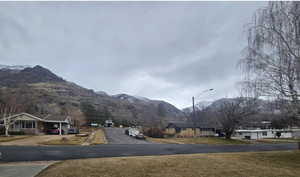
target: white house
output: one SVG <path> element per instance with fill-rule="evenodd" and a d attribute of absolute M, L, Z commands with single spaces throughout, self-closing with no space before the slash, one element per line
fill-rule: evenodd
<path fill-rule="evenodd" d="M 59 129 L 60 134 L 64 133 L 62 132 L 67 133 L 68 128 L 70 128 L 70 125 L 71 119 L 69 116 L 53 115 L 48 115 L 44 117 L 37 117 L 33 115 L 26 113 L 21 113 L 5 118 L 6 119 L 10 121 L 10 126 L 9 131 L 12 132 L 22 132 L 25 134 L 43 134 L 48 132 L 49 130 L 54 129 Z M 4 126 L 4 119 L 0 119 L 0 126 Z"/>
<path fill-rule="evenodd" d="M 255 129 L 249 130 L 243 129 L 241 130 L 236 130 L 233 137 L 240 139 L 254 139 L 252 140 L 267 138 L 277 138 L 279 134 L 280 135 L 279 138 L 291 138 L 295 137 L 295 135 L 299 134 L 300 130 L 300 129 Z"/>

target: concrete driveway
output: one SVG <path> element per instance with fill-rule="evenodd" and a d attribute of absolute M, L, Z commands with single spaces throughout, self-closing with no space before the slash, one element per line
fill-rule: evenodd
<path fill-rule="evenodd" d="M 109 144 L 155 144 L 155 143 L 150 142 L 143 140 L 139 140 L 129 136 L 125 134 L 125 132 L 126 128 L 106 128 L 104 129 L 106 137 L 106 138 Z"/>

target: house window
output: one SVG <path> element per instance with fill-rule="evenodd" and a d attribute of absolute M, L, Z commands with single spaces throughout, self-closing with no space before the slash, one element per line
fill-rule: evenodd
<path fill-rule="evenodd" d="M 35 128 L 35 121 L 31 121 L 24 120 L 20 121 L 21 124 L 21 128 Z"/>
<path fill-rule="evenodd" d="M 264 136 L 267 136 L 267 132 L 262 132 L 263 137 Z"/>

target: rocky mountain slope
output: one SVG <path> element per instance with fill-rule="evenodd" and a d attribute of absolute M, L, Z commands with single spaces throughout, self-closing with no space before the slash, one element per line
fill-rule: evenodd
<path fill-rule="evenodd" d="M 73 83 L 66 81 L 49 70 L 41 66 L 37 66 L 33 67 L 0 67 L 0 103 L 7 103 L 12 102 L 18 105 L 19 111 L 23 111 L 41 116 L 49 114 L 67 114 L 77 119 L 81 124 L 91 122 L 103 122 L 104 119 L 111 118 L 121 123 L 128 122 L 138 124 L 149 125 L 165 123 L 172 121 L 185 121 L 186 119 L 184 113 L 172 105 L 163 101 L 153 100 L 142 97 L 137 97 L 124 94 L 115 95 L 111 96 L 102 91 L 96 92 L 92 90 L 84 88 Z"/>
<path fill-rule="evenodd" d="M 13 87 L 18 85 L 35 83 L 50 82 L 57 82 L 57 83 L 61 82 L 65 82 L 63 79 L 57 76 L 47 69 L 40 66 L 36 66 L 34 67 L 23 67 L 25 68 L 19 67 L 2 67 L 2 69 L 0 69 L 0 86 L 4 86 Z"/>

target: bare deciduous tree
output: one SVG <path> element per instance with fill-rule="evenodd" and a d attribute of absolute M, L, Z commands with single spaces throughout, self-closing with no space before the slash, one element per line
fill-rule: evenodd
<path fill-rule="evenodd" d="M 233 99 L 227 100 L 220 104 L 219 108 L 217 110 L 216 115 L 217 113 L 217 118 L 223 131 L 225 134 L 226 139 L 230 139 L 235 130 L 236 130 L 242 121 L 243 120 L 248 117 L 258 112 L 257 99 L 255 98 L 239 97 Z"/>
<path fill-rule="evenodd" d="M 266 8 L 258 10 L 254 15 L 253 20 L 249 27 L 248 34 L 248 46 L 246 49 L 246 57 L 241 60 L 241 65 L 245 72 L 246 80 L 249 84 L 248 85 L 257 87 L 260 95 L 271 98 L 289 100 L 288 104 L 284 104 L 287 111 L 292 117 L 299 119 L 300 111 L 300 105 L 299 101 L 300 91 L 300 2 L 270 2 Z"/>
<path fill-rule="evenodd" d="M 5 105 L 1 105 L 0 108 L 0 113 L 2 118 L 1 119 L 3 120 L 3 124 L 5 129 L 5 135 L 8 136 L 9 136 L 9 129 L 12 124 L 13 124 L 13 120 L 11 118 L 12 114 L 16 112 L 16 108 L 11 106 Z"/>
<path fill-rule="evenodd" d="M 11 118 L 12 115 L 22 112 L 26 106 L 18 101 L 18 97 L 19 99 L 21 95 L 16 93 L 6 94 L 2 94 L 4 93 L 0 91 L 0 119 L 3 121 L 5 129 L 5 135 L 8 136 L 9 136 L 9 130 L 10 126 L 15 122 Z"/>

